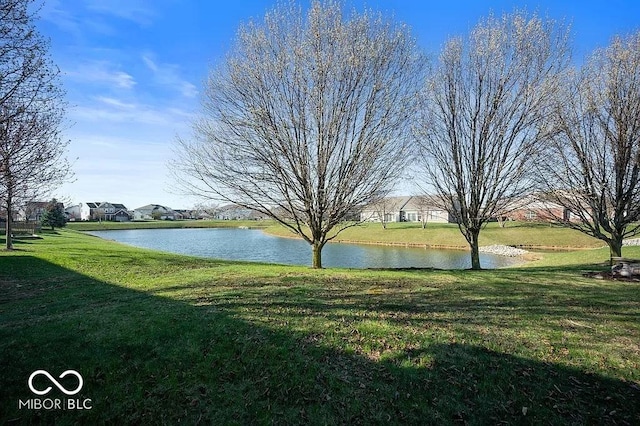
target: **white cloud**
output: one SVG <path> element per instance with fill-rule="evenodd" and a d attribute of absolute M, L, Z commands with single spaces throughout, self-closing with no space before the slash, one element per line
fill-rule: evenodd
<path fill-rule="evenodd" d="M 67 77 L 79 82 L 86 82 L 124 89 L 131 89 L 137 84 L 133 76 L 119 69 L 116 65 L 107 61 L 99 60 L 82 63 L 76 66 L 72 69 L 67 68 L 64 71 Z"/>
<path fill-rule="evenodd" d="M 44 4 L 40 14 L 41 18 L 56 26 L 63 31 L 73 35 L 78 40 L 86 39 L 88 33 L 94 33 L 112 36 L 117 34 L 117 29 L 101 16 L 97 13 L 86 13 L 83 3 L 73 5 L 69 2 L 62 3 L 60 0 L 48 0 Z"/>
<path fill-rule="evenodd" d="M 64 9 L 59 0 L 50 0 L 45 2 L 40 12 L 41 18 L 54 24 L 59 28 L 68 32 L 78 35 L 80 32 L 80 23 L 69 11 Z"/>
<path fill-rule="evenodd" d="M 113 98 L 104 96 L 98 96 L 94 98 L 101 103 L 105 104 L 125 110 L 135 110 L 138 106 L 137 104 L 125 102 L 118 99 Z"/>
<path fill-rule="evenodd" d="M 111 0 L 107 1 L 101 0 L 89 0 L 87 3 L 87 9 L 99 13 L 113 16 L 133 22 L 143 26 L 147 26 L 151 24 L 153 20 L 157 15 L 155 10 L 149 7 L 153 3 L 146 0 Z"/>
<path fill-rule="evenodd" d="M 180 68 L 178 65 L 170 64 L 159 64 L 155 61 L 150 53 L 142 54 L 142 60 L 149 70 L 153 72 L 155 83 L 179 92 L 183 96 L 189 98 L 194 98 L 198 93 L 196 86 L 180 76 Z"/>
<path fill-rule="evenodd" d="M 69 114 L 73 120 L 81 123 L 126 124 L 129 131 L 157 131 L 163 128 L 172 135 L 179 130 L 184 130 L 194 116 L 191 112 L 176 107 L 164 108 L 158 108 L 148 104 L 131 102 L 107 96 L 96 96 L 92 98 L 93 102 L 87 102 L 70 109 Z M 139 125 L 153 126 L 151 129 L 147 128 L 137 129 Z"/>

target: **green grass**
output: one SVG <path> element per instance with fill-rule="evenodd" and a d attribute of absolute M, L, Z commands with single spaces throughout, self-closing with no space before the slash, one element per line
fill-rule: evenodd
<path fill-rule="evenodd" d="M 65 229 L 38 240 L 16 242 L 17 251 L 0 254 L 0 422 L 59 424 L 383 424 L 394 423 L 417 424 L 638 424 L 640 420 L 640 289 L 639 283 L 605 282 L 582 277 L 585 270 L 601 269 L 608 256 L 607 250 L 591 250 L 587 256 L 556 252 L 527 267 L 488 271 L 401 271 L 315 270 L 299 267 L 205 260 L 132 248 Z M 26 384 L 30 373 L 43 368 L 56 376 L 69 368 L 81 372 L 85 386 L 75 398 L 92 400 L 91 411 L 18 410 L 18 400 L 33 397 Z M 55 388 L 48 397 L 64 398 Z M 634 247 L 628 255 L 640 255 Z"/>
<path fill-rule="evenodd" d="M 386 244 L 401 244 L 418 245 L 434 247 L 468 248 L 468 244 L 455 224 L 428 224 L 424 230 L 419 223 L 388 223 L 386 230 L 378 223 L 365 223 L 355 227 L 349 228 L 339 234 L 335 241 Z M 552 249 L 585 248 L 595 248 L 604 246 L 603 242 L 574 230 L 549 225 L 541 223 L 526 223 L 510 222 L 503 228 L 499 227 L 497 223 L 489 223 L 480 235 L 480 242 L 481 246 L 497 244 Z M 277 224 L 273 223 L 265 229 L 271 234 L 283 236 L 294 236 L 292 232 Z"/>

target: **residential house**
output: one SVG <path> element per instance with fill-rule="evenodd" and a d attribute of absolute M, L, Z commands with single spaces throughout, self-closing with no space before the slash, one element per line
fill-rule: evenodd
<path fill-rule="evenodd" d="M 214 218 L 220 220 L 262 220 L 267 218 L 267 216 L 253 210 L 237 205 L 233 204 L 229 204 L 221 207 L 214 213 Z"/>
<path fill-rule="evenodd" d="M 32 222 L 40 222 L 49 203 L 50 202 L 30 201 L 26 202 L 17 218 L 19 221 Z M 64 204 L 58 201 L 58 205 L 64 209 Z"/>
<path fill-rule="evenodd" d="M 68 221 L 78 221 L 82 220 L 82 203 L 79 204 L 71 206 L 65 208 L 65 214 L 67 218 Z"/>
<path fill-rule="evenodd" d="M 32 222 L 40 222 L 43 215 L 46 209 L 47 202 L 30 201 L 25 203 L 21 212 L 20 211 L 17 217 L 19 221 Z"/>
<path fill-rule="evenodd" d="M 177 213 L 173 210 L 171 208 L 160 205 L 154 204 L 150 204 L 134 209 L 134 220 L 176 220 L 181 218 L 181 215 Z"/>
<path fill-rule="evenodd" d="M 374 204 L 368 206 L 363 209 L 360 215 L 360 220 L 365 221 L 382 222 L 386 223 L 395 222 L 425 222 L 447 223 L 454 222 L 447 210 L 443 209 L 433 196 L 421 195 L 417 196 L 407 196 L 387 197 Z"/>
<path fill-rule="evenodd" d="M 417 195 L 411 197 L 403 207 L 403 211 L 404 221 L 409 222 L 438 223 L 455 223 L 455 219 L 451 215 L 448 210 L 442 207 L 444 204 L 440 198 L 432 195 Z"/>
<path fill-rule="evenodd" d="M 127 209 L 123 204 L 106 202 L 87 202 L 81 206 L 81 216 L 82 220 L 101 221 L 111 221 L 122 222 L 131 220 L 131 217 Z"/>
<path fill-rule="evenodd" d="M 544 222 L 560 220 L 569 221 L 576 220 L 576 216 L 568 209 L 557 203 L 543 199 L 539 194 L 531 194 L 512 200 L 504 205 L 503 211 L 500 215 L 500 219 L 516 221 L 539 221 Z"/>
<path fill-rule="evenodd" d="M 361 213 L 361 220 L 364 221 L 380 222 L 384 223 L 395 222 L 404 222 L 406 219 L 404 208 L 412 197 L 408 196 L 398 196 L 396 197 L 387 197 L 382 199 L 375 203 L 369 205 L 364 208 Z"/>
<path fill-rule="evenodd" d="M 176 214 L 176 218 L 179 219 L 197 219 L 197 214 L 196 212 L 192 210 L 180 209 L 173 209 Z"/>

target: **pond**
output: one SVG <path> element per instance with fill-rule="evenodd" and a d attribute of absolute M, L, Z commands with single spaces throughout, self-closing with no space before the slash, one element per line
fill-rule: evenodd
<path fill-rule="evenodd" d="M 94 231 L 88 234 L 134 246 L 181 254 L 210 258 L 311 266 L 311 249 L 309 244 L 299 239 L 276 237 L 255 229 L 208 228 L 206 229 L 153 229 Z M 470 255 L 467 251 L 364 245 L 336 243 L 329 243 L 322 251 L 324 267 L 368 268 L 425 268 L 460 269 L 471 268 Z M 480 253 L 482 268 L 497 268 L 521 263 L 520 259 Z"/>

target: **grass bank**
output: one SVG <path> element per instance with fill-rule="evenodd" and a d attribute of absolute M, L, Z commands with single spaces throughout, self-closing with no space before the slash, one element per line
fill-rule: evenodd
<path fill-rule="evenodd" d="M 413 424 L 495 424 L 503 422 L 525 424 L 636 424 L 640 422 L 640 289 L 637 283 L 603 282 L 582 277 L 582 271 L 601 267 L 574 257 L 572 266 L 537 266 L 491 271 L 394 271 L 316 270 L 300 267 L 205 260 L 132 248 L 65 229 L 40 240 L 16 242 L 17 251 L 0 253 L 0 422 L 78 424 L 114 423 L 125 424 L 262 424 L 271 423 L 340 424 L 408 423 Z M 57 378 L 64 370 L 76 369 L 84 378 L 84 387 L 73 399 L 91 399 L 91 410 L 20 410 L 18 401 L 35 397 L 26 385 L 29 375 L 40 368 Z M 35 383 L 38 389 L 55 388 L 45 398 L 68 398 L 42 376 Z M 604 262 L 609 254 L 603 250 L 594 250 L 594 261 Z M 76 385 L 72 377 L 59 380 L 69 389 Z"/>
<path fill-rule="evenodd" d="M 468 244 L 455 224 L 428 224 L 424 230 L 419 223 L 390 223 L 385 230 L 380 223 L 365 223 L 347 229 L 339 234 L 334 242 L 350 242 L 374 244 L 406 245 L 428 247 L 441 247 L 463 249 L 468 249 Z M 496 223 L 489 223 L 480 235 L 480 245 L 485 246 L 499 244 L 523 247 L 531 249 L 546 249 L 555 250 L 598 248 L 604 245 L 601 241 L 574 230 L 538 223 L 526 223 L 510 222 L 503 229 Z M 270 234 L 282 236 L 295 236 L 292 232 L 277 224 L 272 223 L 264 229 Z"/>

